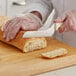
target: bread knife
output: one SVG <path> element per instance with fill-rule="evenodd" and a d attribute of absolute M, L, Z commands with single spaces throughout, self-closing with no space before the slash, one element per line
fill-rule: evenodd
<path fill-rule="evenodd" d="M 23 38 L 27 38 L 36 37 L 52 37 L 54 34 L 56 30 L 57 32 L 58 28 L 63 24 L 61 23 L 54 23 L 50 28 L 46 30 L 36 31 L 30 31 L 32 32 L 29 31 L 25 33 L 24 32 Z"/>
<path fill-rule="evenodd" d="M 52 13 L 49 16 L 44 25 L 43 25 L 43 27 L 40 28 L 38 31 L 28 31 L 23 34 L 23 38 L 30 38 L 30 37 L 50 37 L 50 36 L 53 36 L 54 33 L 55 33 L 56 30 L 58 30 L 58 28 L 61 26 L 62 23 L 55 23 L 52 25 L 54 19 L 54 16 L 55 16 L 55 9 L 52 10 Z M 52 25 L 52 26 L 51 26 Z"/>

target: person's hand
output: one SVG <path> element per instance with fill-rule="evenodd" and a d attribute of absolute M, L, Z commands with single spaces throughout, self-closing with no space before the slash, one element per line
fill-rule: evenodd
<path fill-rule="evenodd" d="M 62 22 L 63 23 L 61 27 L 59 29 L 60 34 L 61 33 L 69 31 L 76 31 L 76 11 L 71 11 L 64 13 L 65 14 L 61 17 L 59 17 L 53 22 L 59 22 L 57 23 Z"/>
<path fill-rule="evenodd" d="M 17 34 L 20 30 L 36 30 L 41 27 L 41 24 L 39 20 L 38 21 L 36 17 L 35 19 L 35 17 L 30 15 L 29 13 L 28 15 L 20 17 L 17 17 L 7 21 L 2 28 L 3 28 L 4 36 L 3 34 L 4 39 L 5 37 L 7 41 L 9 41 L 15 38 Z"/>

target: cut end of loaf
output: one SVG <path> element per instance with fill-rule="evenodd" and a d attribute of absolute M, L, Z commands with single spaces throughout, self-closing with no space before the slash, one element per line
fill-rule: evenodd
<path fill-rule="evenodd" d="M 29 42 L 25 44 L 23 52 L 28 52 L 41 49 L 46 47 L 47 46 L 47 42 L 45 38 L 32 38 L 34 39 L 27 41 Z"/>
<path fill-rule="evenodd" d="M 4 25 L 6 21 L 8 21 L 9 18 L 5 16 L 1 16 L 0 14 L 0 28 L 2 32 L 3 30 L 3 25 Z"/>
<path fill-rule="evenodd" d="M 9 19 L 8 17 L 4 16 L 0 16 L 0 27 L 1 27 L 3 23 Z"/>

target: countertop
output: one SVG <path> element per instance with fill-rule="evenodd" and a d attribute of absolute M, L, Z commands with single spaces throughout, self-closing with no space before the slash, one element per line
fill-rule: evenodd
<path fill-rule="evenodd" d="M 76 66 L 73 66 L 69 67 L 57 70 L 45 73 L 37 75 L 35 76 L 76 76 Z"/>

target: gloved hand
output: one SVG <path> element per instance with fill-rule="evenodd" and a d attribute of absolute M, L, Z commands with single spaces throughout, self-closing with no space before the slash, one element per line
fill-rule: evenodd
<path fill-rule="evenodd" d="M 76 31 L 76 11 L 71 11 L 64 13 L 65 14 L 61 17 L 59 17 L 53 22 L 62 22 L 63 23 L 61 27 L 59 29 L 60 34 L 61 33 L 69 31 Z"/>
<path fill-rule="evenodd" d="M 12 19 L 7 21 L 2 28 L 3 28 L 4 36 L 2 37 L 6 38 L 7 41 L 9 41 L 15 38 L 17 34 L 20 30 L 36 30 L 41 27 L 42 24 L 40 19 L 35 15 L 31 13 L 29 13 L 23 16 L 17 17 L 16 17 Z"/>

